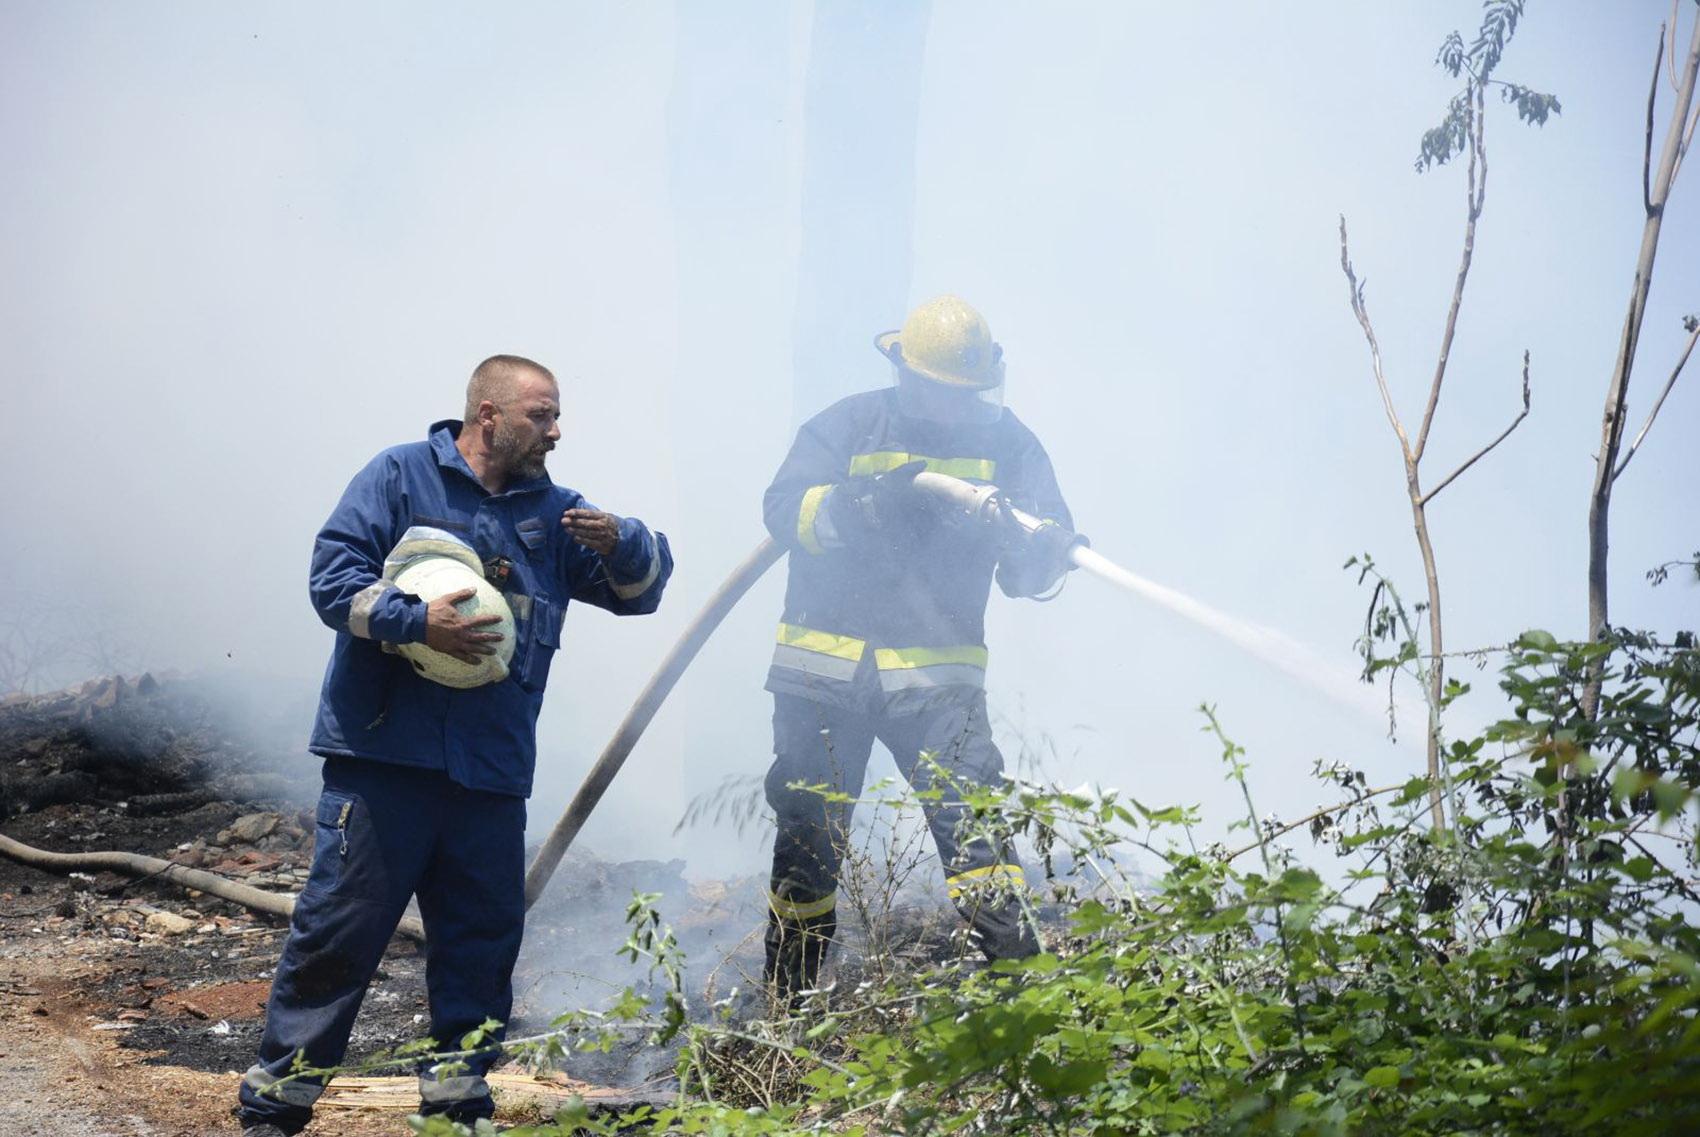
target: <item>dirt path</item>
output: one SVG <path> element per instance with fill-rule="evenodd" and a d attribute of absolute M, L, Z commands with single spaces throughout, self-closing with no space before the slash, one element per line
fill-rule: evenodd
<path fill-rule="evenodd" d="M 0 858 L 0 1137 L 197 1137 L 238 1132 L 231 1112 L 238 1080 L 257 1050 L 270 978 L 286 932 L 279 922 L 215 899 L 108 873 L 59 878 Z M 195 832 L 217 832 L 237 807 L 197 820 L 190 814 L 152 833 L 118 830 L 124 818 L 103 807 L 63 805 L 5 822 L 18 839 L 43 846 L 88 847 L 98 842 L 193 854 Z M 351 1041 L 351 1062 L 417 1039 L 427 1011 L 422 954 L 414 944 L 396 939 L 366 996 Z M 335 1091 L 323 1101 L 307 1137 L 391 1137 L 409 1133 L 404 1120 L 416 1102 L 410 1079 L 399 1079 L 380 1093 Z M 559 1011 L 552 958 L 582 956 L 578 949 L 551 950 L 573 930 L 547 922 L 532 931 L 545 959 L 521 970 L 516 1021 L 536 1027 Z M 512 1084 L 497 1083 L 498 1119 L 514 1122 L 539 1119 L 539 1104 L 576 1091 L 618 1108 L 621 1092 L 579 1082 L 534 1086 L 515 1070 Z M 640 1087 L 650 1075 L 671 1070 L 670 1053 L 627 1047 L 620 1054 L 586 1054 L 571 1063 L 579 1077 L 599 1077 L 604 1085 Z M 286 843 L 271 849 L 221 853 L 223 871 L 280 878 L 305 852 Z M 600 944 L 619 942 L 600 925 L 585 933 Z M 561 912 L 582 921 L 593 913 L 581 906 L 562 904 Z"/>
<path fill-rule="evenodd" d="M 0 961 L 0 1132 L 13 1137 L 192 1137 L 238 1133 L 231 1112 L 238 1072 L 209 1073 L 157 1062 L 161 1052 L 130 1048 L 108 1001 L 97 994 L 112 968 L 127 966 L 126 956 L 116 952 L 91 952 L 81 943 L 71 958 L 55 953 L 51 936 L 25 936 L 6 943 Z M 409 1132 L 399 1115 L 338 1111 L 319 1118 L 307 1132 L 315 1137 L 391 1137 Z"/>

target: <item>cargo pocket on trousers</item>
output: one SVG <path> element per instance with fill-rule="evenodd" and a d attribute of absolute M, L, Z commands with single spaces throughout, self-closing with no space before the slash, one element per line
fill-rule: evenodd
<path fill-rule="evenodd" d="M 306 888 L 322 892 L 372 899 L 383 899 L 386 891 L 384 863 L 365 803 L 357 795 L 327 788 L 321 795 L 316 812 L 315 851 Z"/>

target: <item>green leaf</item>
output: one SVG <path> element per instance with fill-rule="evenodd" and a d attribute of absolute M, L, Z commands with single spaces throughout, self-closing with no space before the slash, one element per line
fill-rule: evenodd
<path fill-rule="evenodd" d="M 1075 1096 L 1086 1093 L 1104 1081 L 1108 1067 L 1104 1061 L 1076 1061 L 1059 1063 L 1043 1054 L 1036 1054 L 1028 1064 L 1027 1073 L 1034 1083 L 1051 1095 L 1062 1097 Z"/>
<path fill-rule="evenodd" d="M 1638 883 L 1646 883 L 1653 878 L 1655 871 L 1655 865 L 1650 858 L 1642 856 L 1625 861 L 1621 867 L 1625 874 Z"/>
<path fill-rule="evenodd" d="M 1322 887 L 1321 878 L 1314 870 L 1302 867 L 1293 867 L 1285 870 L 1280 877 L 1269 885 L 1269 892 L 1274 898 L 1288 900 L 1305 900 L 1314 896 Z"/>
<path fill-rule="evenodd" d="M 1668 779 L 1661 778 L 1652 785 L 1653 800 L 1661 818 L 1667 820 L 1683 810 L 1690 798 L 1690 792 L 1687 787 Z"/>

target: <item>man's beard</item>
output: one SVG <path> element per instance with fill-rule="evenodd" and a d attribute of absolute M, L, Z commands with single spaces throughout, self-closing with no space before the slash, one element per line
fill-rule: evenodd
<path fill-rule="evenodd" d="M 548 450 L 551 446 L 546 442 L 541 442 L 526 450 L 516 432 L 498 426 L 491 443 L 492 456 L 509 477 L 519 479 L 534 479 L 544 476 Z"/>

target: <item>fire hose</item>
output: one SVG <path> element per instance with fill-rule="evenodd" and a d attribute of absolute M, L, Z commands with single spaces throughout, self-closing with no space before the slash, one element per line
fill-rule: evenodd
<path fill-rule="evenodd" d="M 732 572 L 681 635 L 647 682 L 527 869 L 524 900 L 528 909 L 537 901 L 569 847 L 686 669 L 732 608 L 781 556 L 784 551 L 771 539 L 764 539 Z M 0 835 L 0 855 L 48 871 L 108 870 L 140 877 L 151 877 L 206 892 L 249 908 L 288 918 L 297 899 L 292 895 L 265 892 L 209 873 L 155 858 L 116 852 L 58 854 L 35 849 Z M 1010 505 L 995 486 L 970 484 L 945 475 L 924 472 L 917 475 L 914 484 L 974 522 L 1016 526 L 1030 535 L 1045 523 Z M 1068 549 L 1069 562 L 1114 584 L 1173 607 L 1176 595 L 1126 571 L 1080 543 Z M 418 919 L 404 918 L 397 931 L 418 942 L 425 937 Z"/>
<path fill-rule="evenodd" d="M 728 613 L 763 574 L 780 559 L 783 550 L 770 538 L 764 539 L 729 576 L 679 638 L 640 693 L 527 869 L 524 900 L 528 909 L 537 901 L 567 850 L 681 676 Z M 994 485 L 974 485 L 946 475 L 923 471 L 914 477 L 914 486 L 940 500 L 946 508 L 959 510 L 972 522 L 1013 525 L 1030 535 L 1044 524 L 1041 520 L 1010 505 Z M 1080 543 L 1067 551 L 1071 564 L 1136 593 L 1157 598 L 1151 590 L 1166 591 L 1130 573 Z"/>
<path fill-rule="evenodd" d="M 158 858 L 118 851 L 95 851 L 72 854 L 55 853 L 30 846 L 0 834 L 0 856 L 46 872 L 61 873 L 109 871 L 143 879 L 155 879 L 215 896 L 255 911 L 289 920 L 297 900 L 296 894 L 267 891 L 209 872 Z M 426 934 L 418 917 L 404 916 L 398 924 L 397 933 L 417 942 L 423 942 Z"/>

